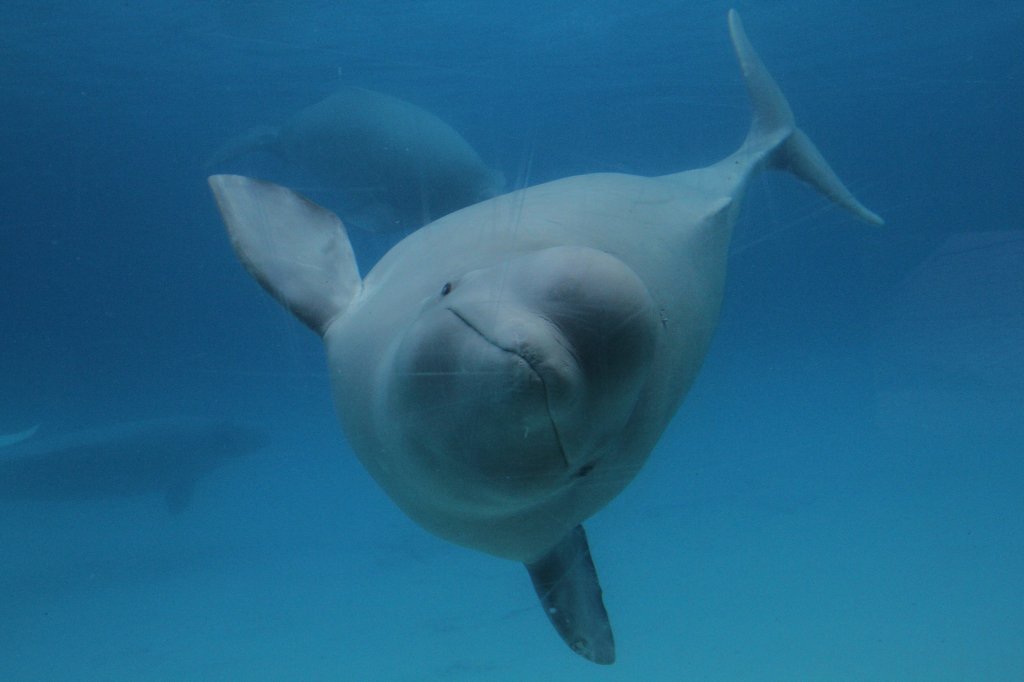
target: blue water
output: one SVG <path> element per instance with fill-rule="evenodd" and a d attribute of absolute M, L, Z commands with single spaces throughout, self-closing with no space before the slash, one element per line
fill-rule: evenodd
<path fill-rule="evenodd" d="M 883 229 L 862 225 L 786 175 L 766 174 L 755 180 L 736 231 L 721 324 L 699 379 L 637 480 L 587 525 L 616 637 L 618 661 L 606 669 L 569 653 L 547 622 L 521 566 L 442 542 L 408 521 L 357 464 L 335 421 L 320 342 L 257 287 L 237 262 L 206 186 L 204 160 L 227 139 L 255 124 L 275 123 L 344 85 L 391 92 L 448 120 L 515 187 L 606 169 L 651 175 L 707 165 L 734 150 L 747 128 L 750 112 L 725 30 L 727 3 L 654 0 L 465 1 L 101 0 L 87 3 L 5 0 L 0 12 L 0 434 L 40 424 L 41 435 L 172 415 L 221 416 L 259 425 L 272 434 L 272 445 L 201 479 L 188 510 L 172 516 L 157 495 L 68 501 L 0 499 L 0 680 L 1016 680 L 1024 677 L 1024 138 L 1024 5 L 1017 2 L 737 1 L 750 37 L 788 96 L 800 122 L 858 197 L 888 220 Z M 235 169 L 295 184 L 308 182 L 286 164 L 254 154 Z M 354 235 L 364 266 L 388 248 L 394 236 Z"/>

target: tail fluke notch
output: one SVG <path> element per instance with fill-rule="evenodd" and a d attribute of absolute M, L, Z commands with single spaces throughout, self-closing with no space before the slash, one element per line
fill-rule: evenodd
<path fill-rule="evenodd" d="M 741 68 L 754 112 L 751 127 L 743 148 L 746 153 L 764 156 L 764 163 L 770 167 L 788 171 L 812 186 L 834 202 L 868 223 L 879 225 L 884 223 L 883 219 L 860 203 L 838 177 L 810 139 L 796 125 L 792 111 L 784 95 L 748 40 L 738 13 L 731 9 L 728 16 L 730 32 L 735 52 Z"/>

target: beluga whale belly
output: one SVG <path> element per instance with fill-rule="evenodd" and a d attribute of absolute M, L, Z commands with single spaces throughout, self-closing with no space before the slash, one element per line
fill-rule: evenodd
<path fill-rule="evenodd" d="M 738 150 L 710 167 L 650 178 L 607 172 L 569 177 L 496 197 L 439 219 L 401 241 L 361 279 L 343 225 L 334 215 L 282 187 L 238 176 L 212 176 L 209 181 L 238 257 L 262 286 L 324 339 L 337 413 L 354 451 L 378 483 L 413 520 L 444 539 L 525 564 L 548 617 L 567 644 L 584 657 L 603 665 L 615 660 L 612 632 L 582 523 L 614 498 L 638 472 L 693 382 L 708 349 L 721 307 L 730 234 L 750 179 L 764 167 L 789 171 L 868 223 L 883 222 L 850 194 L 794 120 L 788 104 L 748 41 L 736 12 L 729 12 L 729 29 L 754 110 L 750 131 Z"/>

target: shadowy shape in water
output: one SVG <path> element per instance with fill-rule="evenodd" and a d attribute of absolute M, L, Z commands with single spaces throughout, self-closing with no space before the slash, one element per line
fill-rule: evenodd
<path fill-rule="evenodd" d="M 34 426 L 21 432 L 6 434 L 0 434 L 0 447 L 6 447 L 26 440 L 35 435 L 39 427 L 39 423 Z"/>
<path fill-rule="evenodd" d="M 313 174 L 341 193 L 345 206 L 339 212 L 345 221 L 361 228 L 379 232 L 415 228 L 464 207 L 495 196 L 503 190 L 504 177 L 486 166 L 471 145 L 450 125 L 424 109 L 387 94 L 354 87 L 341 90 L 298 112 L 281 128 L 258 126 L 227 142 L 207 161 L 207 167 L 218 166 L 259 149 L 268 151 Z"/>
<path fill-rule="evenodd" d="M 190 502 L 198 479 L 229 461 L 263 447 L 268 441 L 266 434 L 248 427 L 222 420 L 177 418 L 133 422 L 59 435 L 29 439 L 0 449 L 0 498 L 51 500 L 105 499 L 161 492 L 171 513 L 180 513 Z"/>

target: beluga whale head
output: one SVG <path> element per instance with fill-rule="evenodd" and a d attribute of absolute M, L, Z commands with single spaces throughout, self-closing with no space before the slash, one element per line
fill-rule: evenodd
<path fill-rule="evenodd" d="M 731 234 L 750 180 L 765 168 L 788 171 L 869 224 L 883 222 L 850 193 L 794 119 L 790 106 L 748 41 L 738 16 L 731 12 L 729 28 L 753 108 L 751 127 L 738 149 L 713 165 L 654 178 L 602 172 L 568 177 L 489 199 L 449 214 L 404 238 L 361 278 L 345 229 L 336 216 L 285 188 L 240 176 L 212 176 L 210 183 L 234 247 L 247 269 L 268 291 L 324 340 L 335 407 L 353 452 L 398 506 L 422 527 L 450 541 L 524 563 L 548 618 L 571 650 L 601 665 L 615 661 L 614 640 L 583 523 L 625 488 L 645 462 L 694 381 L 710 345 L 722 303 Z"/>
<path fill-rule="evenodd" d="M 378 414 L 401 415 L 392 424 L 393 446 L 417 452 L 423 475 L 436 478 L 468 503 L 527 506 L 561 491 L 617 453 L 608 448 L 627 423 L 650 370 L 659 326 L 655 305 L 643 281 L 627 264 L 603 251 L 579 246 L 558 246 L 519 254 L 440 283 L 396 342 L 390 359 L 382 364 L 383 401 Z"/>

